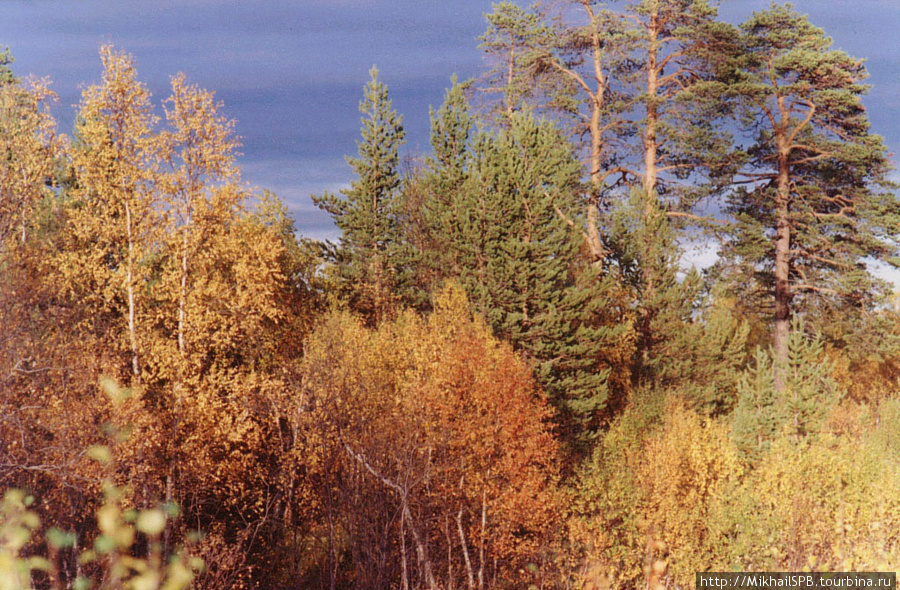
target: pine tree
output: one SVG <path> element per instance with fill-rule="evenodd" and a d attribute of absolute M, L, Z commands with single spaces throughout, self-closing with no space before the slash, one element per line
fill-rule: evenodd
<path fill-rule="evenodd" d="M 867 76 L 863 62 L 831 47 L 831 39 L 788 6 L 776 6 L 755 14 L 743 25 L 743 50 L 739 62 L 741 81 L 734 88 L 744 108 L 744 125 L 755 132 L 749 152 L 749 162 L 742 173 L 749 188 L 733 192 L 728 209 L 736 220 L 735 230 L 722 252 L 727 259 L 740 261 L 755 272 L 774 304 L 774 348 L 777 365 L 787 363 L 791 316 L 809 298 L 826 298 L 855 307 L 868 305 L 878 285 L 867 271 L 863 260 L 868 257 L 890 261 L 894 253 L 890 238 L 900 230 L 900 205 L 885 181 L 889 166 L 882 138 L 870 133 L 868 117 L 861 101 L 868 88 L 860 82 Z M 782 390 L 784 382 L 776 371 L 776 386 Z"/>
<path fill-rule="evenodd" d="M 352 308 L 377 321 L 387 314 L 392 306 L 394 286 L 398 278 L 398 249 L 400 245 L 397 216 L 397 203 L 401 180 L 399 170 L 399 148 L 404 142 L 405 132 L 402 126 L 402 117 L 393 110 L 387 87 L 378 80 L 378 70 L 373 66 L 360 108 L 362 116 L 362 140 L 357 142 L 359 156 L 347 159 L 357 177 L 341 198 L 331 194 L 314 197 L 314 203 L 331 214 L 342 235 L 336 258 L 339 280 Z"/>
<path fill-rule="evenodd" d="M 794 443 L 806 437 L 817 435 L 830 411 L 840 399 L 840 391 L 832 375 L 834 367 L 824 354 L 824 344 L 819 334 L 811 337 L 805 333 L 804 324 L 795 318 L 789 335 L 787 358 L 781 366 L 774 350 L 757 349 L 753 366 L 739 379 L 737 404 L 733 416 L 733 438 L 744 454 L 753 461 L 759 460 L 777 438 L 785 436 Z M 779 389 L 776 379 L 780 372 L 783 381 Z"/>
<path fill-rule="evenodd" d="M 627 127 L 623 114 L 622 85 L 617 73 L 626 62 L 625 18 L 593 0 L 568 0 L 564 2 L 540 2 L 526 11 L 506 1 L 495 5 L 493 13 L 487 16 L 490 27 L 483 39 L 482 48 L 499 58 L 500 63 L 492 72 L 492 78 L 504 80 L 493 84 L 503 89 L 506 116 L 524 108 L 552 115 L 563 115 L 562 120 L 573 123 L 572 136 L 587 138 L 587 170 L 590 182 L 583 196 L 585 240 L 597 266 L 608 254 L 600 232 L 601 211 L 612 187 L 620 183 L 627 171 L 620 165 L 617 144 L 620 135 Z"/>
<path fill-rule="evenodd" d="M 615 286 L 615 274 L 599 275 L 596 267 L 581 268 L 582 234 L 579 227 L 580 167 L 569 144 L 552 123 L 536 121 L 526 114 L 514 114 L 509 129 L 496 134 L 482 132 L 474 139 L 468 177 L 458 202 L 460 241 L 453 245 L 459 259 L 460 279 L 477 309 L 497 333 L 534 362 L 536 374 L 557 406 L 577 429 L 569 434 L 578 437 L 587 435 L 599 413 L 609 403 L 608 370 L 604 369 L 603 356 L 611 349 L 628 345 L 628 322 L 605 318 Z"/>
<path fill-rule="evenodd" d="M 481 43 L 480 48 L 490 56 L 494 67 L 485 75 L 487 86 L 483 91 L 489 94 L 499 94 L 500 98 L 491 110 L 500 120 L 501 124 L 509 125 L 511 116 L 524 108 L 541 108 L 541 100 L 548 98 L 540 91 L 547 77 L 535 75 L 535 60 L 541 52 L 536 47 L 539 38 L 549 33 L 542 22 L 542 14 L 533 8 L 525 9 L 512 2 L 503 1 L 493 5 L 493 12 L 485 15 L 489 28 L 479 39 Z M 563 105 L 563 100 L 556 100 L 559 106 Z M 567 104 L 566 110 L 573 108 L 571 104 Z"/>
<path fill-rule="evenodd" d="M 408 252 L 412 279 L 399 296 L 414 308 L 424 310 L 430 308 L 432 295 L 439 290 L 447 279 L 458 276 L 461 262 L 455 245 L 461 243 L 461 222 L 464 204 L 462 197 L 470 160 L 470 147 L 475 121 L 464 93 L 466 83 L 459 83 L 455 75 L 451 79 L 451 88 L 446 91 L 443 104 L 436 110 L 430 109 L 432 155 L 427 157 L 423 168 L 413 173 L 405 182 L 400 200 L 400 223 L 403 240 Z"/>
<path fill-rule="evenodd" d="M 728 115 L 727 102 L 722 100 L 730 70 L 727 64 L 737 45 L 734 27 L 715 21 L 717 10 L 706 0 L 634 0 L 627 5 L 625 13 L 633 24 L 628 36 L 633 46 L 631 70 L 624 75 L 634 86 L 632 101 L 645 116 L 636 122 L 636 139 L 640 141 L 634 175 L 640 177 L 647 198 L 676 195 L 679 202 L 669 202 L 675 213 L 689 212 L 695 203 L 727 178 L 731 140 L 721 120 Z M 677 190 L 686 179 L 692 182 L 686 190 Z"/>

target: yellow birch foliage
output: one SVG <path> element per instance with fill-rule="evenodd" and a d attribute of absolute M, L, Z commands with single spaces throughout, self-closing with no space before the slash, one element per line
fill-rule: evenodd
<path fill-rule="evenodd" d="M 740 478 L 742 467 L 726 426 L 718 421 L 697 415 L 676 397 L 650 393 L 636 400 L 612 426 L 590 462 L 580 475 L 575 497 L 572 526 L 577 544 L 584 548 L 587 563 L 597 565 L 614 584 L 644 584 L 666 578 L 680 586 L 691 585 L 695 571 L 705 571 L 719 559 L 719 530 L 715 524 L 723 499 Z"/>
<path fill-rule="evenodd" d="M 229 186 L 212 191 L 206 199 L 195 201 L 193 239 L 201 243 L 191 259 L 184 296 L 181 300 L 179 273 L 164 273 L 160 282 L 156 324 L 159 329 L 154 335 L 152 357 L 159 397 L 147 402 L 163 425 L 168 425 L 165 455 L 177 465 L 179 494 L 187 507 L 210 503 L 205 494 L 213 495 L 216 508 L 264 510 L 267 498 L 258 491 L 269 487 L 268 473 L 259 463 L 280 450 L 267 444 L 274 427 L 270 401 L 283 386 L 274 375 L 279 324 L 284 320 L 277 293 L 284 287 L 279 264 L 284 249 L 278 235 L 241 208 L 249 196 L 241 187 Z M 176 265 L 181 256 L 168 258 Z"/>
<path fill-rule="evenodd" d="M 246 523 L 260 519 L 281 490 L 271 482 L 280 449 L 267 444 L 278 426 L 271 402 L 283 387 L 277 373 L 280 327 L 285 321 L 283 261 L 286 255 L 283 236 L 251 211 L 251 192 L 239 183 L 233 123 L 222 116 L 212 94 L 187 83 L 181 74 L 172 78 L 172 96 L 166 103 L 166 129 L 158 130 L 148 91 L 138 80 L 132 58 L 109 47 L 100 49 L 104 68 L 102 82 L 84 91 L 71 158 L 75 181 L 66 206 L 66 242 L 52 262 L 59 269 L 65 294 L 86 310 L 79 329 L 97 341 L 103 370 L 134 386 L 134 399 L 116 410 L 117 419 L 128 422 L 136 433 L 118 450 L 121 475 L 132 482 L 133 501 L 141 505 L 160 498 L 180 503 L 193 526 L 213 528 L 214 521 L 231 523 L 223 536 L 235 540 Z"/>
<path fill-rule="evenodd" d="M 260 517 L 277 491 L 270 480 L 273 455 L 281 450 L 266 443 L 277 427 L 271 402 L 284 386 L 275 376 L 281 324 L 285 323 L 283 260 L 286 251 L 280 234 L 250 210 L 251 192 L 240 184 L 235 158 L 238 141 L 233 132 L 234 123 L 223 116 L 213 94 L 187 83 L 183 74 L 172 78 L 172 95 L 166 102 L 167 128 L 157 135 L 156 145 L 163 164 L 156 183 L 165 216 L 160 228 L 158 250 L 153 263 L 151 333 L 147 338 L 145 409 L 150 418 L 144 421 L 147 436 L 136 438 L 132 456 L 157 456 L 165 464 L 157 474 L 157 483 L 189 512 L 205 507 L 204 522 L 220 517 L 223 511 L 238 511 L 235 523 Z"/>
<path fill-rule="evenodd" d="M 71 158 L 75 182 L 66 212 L 70 242 L 54 261 L 64 280 L 63 289 L 90 309 L 94 319 L 104 318 L 101 329 L 110 339 L 108 346 L 122 354 L 123 367 L 116 367 L 116 374 L 131 383 L 140 380 L 142 349 L 145 345 L 147 284 L 159 223 L 154 183 L 157 165 L 152 128 L 155 123 L 149 92 L 137 79 L 133 58 L 104 45 L 100 51 L 104 69 L 101 83 L 90 86 L 83 93 Z"/>
<path fill-rule="evenodd" d="M 267 549 L 262 537 L 285 514 L 297 514 L 302 492 L 283 455 L 292 443 L 283 426 L 287 352 L 302 336 L 288 333 L 290 326 L 311 324 L 311 319 L 291 317 L 291 309 L 313 309 L 298 303 L 284 273 L 299 271 L 288 250 L 293 236 L 273 213 L 278 205 L 268 196 L 266 211 L 253 211 L 253 193 L 239 181 L 234 123 L 224 117 L 212 94 L 187 83 L 181 74 L 172 78 L 172 96 L 165 104 L 167 126 L 160 130 L 147 89 L 138 81 L 133 58 L 108 46 L 101 49 L 102 81 L 84 90 L 70 151 L 71 181 L 60 194 L 60 228 L 35 243 L 29 264 L 14 264 L 0 273 L 0 318 L 5 346 L 0 346 L 0 435 L 6 443 L 0 450 L 0 481 L 39 492 L 41 518 L 80 530 L 100 497 L 100 475 L 82 451 L 98 441 L 95 425 L 110 422 L 129 425 L 134 434 L 117 447 L 117 481 L 129 483 L 129 502 L 141 508 L 163 499 L 181 503 L 184 519 L 167 525 L 165 541 L 174 543 L 185 530 L 198 526 L 212 532 L 197 550 L 217 565 L 197 583 L 211 588 L 223 580 L 248 580 L 251 545 L 261 556 Z M 12 164 L 39 162 L 49 171 L 50 119 L 36 106 L 49 92 L 35 89 L 16 125 L 30 126 L 32 134 L 0 138 L 17 157 L 2 162 L 3 182 L 19 171 Z M 115 408 L 108 407 L 92 385 L 104 373 L 130 386 L 132 398 Z M 33 224 L 33 203 L 2 201 L 11 208 L 9 244 L 19 235 L 21 213 Z M 36 200 L 43 178 L 29 167 L 35 190 L 27 199 Z M 23 191 L 17 176 L 1 187 L 8 191 Z"/>
<path fill-rule="evenodd" d="M 225 119 L 219 112 L 221 106 L 214 101 L 213 94 L 187 83 L 182 73 L 171 78 L 172 94 L 166 102 L 166 119 L 169 127 L 157 137 L 165 169 L 159 178 L 160 196 L 166 205 L 167 222 L 164 239 L 165 263 L 155 291 L 158 299 L 166 301 L 165 305 L 159 306 L 156 320 L 173 338 L 177 351 L 157 355 L 160 376 L 172 379 L 179 387 L 186 374 L 186 361 L 200 342 L 194 324 L 200 323 L 196 297 L 192 291 L 208 269 L 198 258 L 220 234 L 218 224 L 228 224 L 239 215 L 248 195 L 237 186 L 238 172 L 235 162 L 235 152 L 238 142 L 233 133 L 234 123 Z"/>
<path fill-rule="evenodd" d="M 48 109 L 49 103 L 56 99 L 56 95 L 50 90 L 46 80 L 29 79 L 23 85 L 18 82 L 0 83 L 0 170 L 0 256 L 7 250 L 6 241 L 13 239 L 23 245 L 28 237 L 28 232 L 37 203 L 47 194 L 46 183 L 51 180 L 54 161 L 60 147 L 60 138 L 55 134 L 56 123 Z"/>
<path fill-rule="evenodd" d="M 900 561 L 900 499 L 895 491 L 900 488 L 900 443 L 900 403 L 895 399 L 885 399 L 876 407 L 845 405 L 834 411 L 841 415 L 830 422 L 828 429 L 814 440 L 797 441 L 794 437 L 783 436 L 775 441 L 771 450 L 725 501 L 718 521 L 722 530 L 722 567 L 776 571 L 895 571 Z"/>
<path fill-rule="evenodd" d="M 642 489 L 640 507 L 646 521 L 648 535 L 658 542 L 664 543 L 669 573 L 678 585 L 691 585 L 696 571 L 704 571 L 716 558 L 718 541 L 714 524 L 718 517 L 718 506 L 731 485 L 738 480 L 742 470 L 737 451 L 731 442 L 727 425 L 717 421 L 700 417 L 676 402 L 667 408 L 662 428 L 647 441 L 644 457 L 637 470 L 637 478 Z"/>

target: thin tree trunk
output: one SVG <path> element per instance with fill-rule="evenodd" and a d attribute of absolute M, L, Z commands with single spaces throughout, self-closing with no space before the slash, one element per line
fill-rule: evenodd
<path fill-rule="evenodd" d="M 590 165 L 590 181 L 591 189 L 587 205 L 587 227 L 588 245 L 595 263 L 603 262 L 606 253 L 602 243 L 599 229 L 600 217 L 600 211 L 599 204 L 602 193 L 601 162 L 602 147 L 600 127 L 600 117 L 601 113 L 600 104 L 596 97 L 592 97 L 592 109 L 590 121 L 591 150 Z"/>
<path fill-rule="evenodd" d="M 479 590 L 483 590 L 484 586 L 484 552 L 486 532 L 486 516 L 487 512 L 486 495 L 486 490 L 483 490 L 481 520 L 481 535 L 479 551 L 479 559 L 478 584 Z"/>
<path fill-rule="evenodd" d="M 327 495 L 326 498 L 327 515 L 329 530 L 329 590 L 335 590 L 338 559 L 337 561 L 337 549 L 335 536 L 334 515 L 334 504 L 333 491 L 330 478 L 331 468 L 331 454 L 326 454 L 325 475 Z"/>
<path fill-rule="evenodd" d="M 140 381 L 140 376 L 136 331 L 134 283 L 133 267 L 134 265 L 134 241 L 132 224 L 133 223 L 130 205 L 126 200 L 125 205 L 128 245 L 127 279 L 127 288 L 129 328 L 130 341 L 132 356 L 132 370 L 136 381 Z"/>
<path fill-rule="evenodd" d="M 505 100 L 506 106 L 507 125 L 511 126 L 513 114 L 514 114 L 514 106 L 509 97 L 509 89 L 512 88 L 514 77 L 515 55 L 515 51 L 512 47 L 513 42 L 511 38 L 510 47 L 511 45 L 510 54 L 507 66 L 507 91 Z"/>
<path fill-rule="evenodd" d="M 468 585 L 469 590 L 474 590 L 475 586 L 475 580 L 466 540 L 464 530 L 462 523 L 463 510 L 461 508 L 457 514 L 457 526 L 462 548 L 464 560 L 466 566 Z"/>
<path fill-rule="evenodd" d="M 21 231 L 21 242 L 23 246 L 27 243 L 27 215 L 29 199 L 25 196 L 22 200 Z M 23 165 L 22 170 L 23 192 L 27 193 L 30 192 L 29 188 L 28 175 L 27 171 Z"/>
<path fill-rule="evenodd" d="M 659 70 L 658 65 L 658 13 L 654 10 L 650 15 L 648 33 L 647 82 L 645 103 L 646 115 L 644 138 L 644 161 L 645 166 L 644 189 L 648 200 L 657 187 L 657 142 L 658 110 L 657 103 Z M 648 208 L 650 204 L 646 204 L 644 210 L 645 215 L 649 214 Z"/>
<path fill-rule="evenodd" d="M 401 560 L 401 576 L 402 574 L 401 584 L 402 590 L 409 590 L 408 573 L 406 548 L 405 539 L 405 512 L 401 514 L 400 529 Z"/>
<path fill-rule="evenodd" d="M 414 523 L 408 503 L 407 490 L 395 482 L 382 475 L 366 460 L 364 456 L 353 451 L 345 442 L 344 447 L 350 456 L 356 460 L 371 474 L 388 487 L 395 490 L 400 495 L 402 515 L 408 522 L 416 550 L 418 562 L 424 573 L 428 590 L 437 590 L 438 586 L 434 577 L 432 565 L 427 554 L 427 550 Z"/>
<path fill-rule="evenodd" d="M 23 206 L 21 214 L 21 243 L 23 247 L 26 245 L 27 239 L 27 234 L 26 230 L 27 226 L 27 222 L 26 207 Z"/>
<path fill-rule="evenodd" d="M 447 586 L 447 590 L 454 590 L 455 586 L 455 582 L 453 576 L 452 540 L 452 537 L 450 531 L 449 519 L 447 515 L 445 515 L 445 534 L 447 545 L 447 563 L 448 561 Z"/>
<path fill-rule="evenodd" d="M 606 256 L 599 230 L 600 218 L 600 210 L 599 205 L 602 192 L 602 183 L 600 171 L 601 160 L 600 123 L 600 109 L 598 105 L 593 104 L 590 123 L 591 145 L 590 177 L 591 185 L 590 193 L 587 204 L 587 227 L 588 245 L 595 264 L 602 262 Z"/>
<path fill-rule="evenodd" d="M 186 304 L 187 289 L 188 269 L 188 251 L 189 233 L 190 221 L 187 226 L 183 231 L 183 248 L 181 266 L 182 273 L 180 283 L 179 311 L 178 324 L 178 348 L 181 359 L 182 367 L 182 372 L 185 359 L 185 326 Z"/>
<path fill-rule="evenodd" d="M 428 590 L 438 590 L 438 586 L 434 577 L 431 563 L 421 538 L 416 528 L 413 523 L 405 493 L 402 498 L 402 510 L 410 524 L 410 528 L 416 548 L 417 558 L 424 571 Z"/>
<path fill-rule="evenodd" d="M 174 498 L 174 482 L 175 476 L 174 469 L 174 462 L 170 464 L 166 479 L 166 487 L 165 502 L 168 507 L 172 505 Z M 166 556 L 170 554 L 172 525 L 171 519 L 167 519 L 166 522 L 163 533 L 163 552 Z"/>
<path fill-rule="evenodd" d="M 188 221 L 183 229 L 182 252 L 178 318 L 178 345 L 179 361 L 174 389 L 174 402 L 171 444 L 173 448 L 170 458 L 171 462 L 167 476 L 166 487 L 166 503 L 171 504 L 174 498 L 174 490 L 176 486 L 176 456 L 180 442 L 179 435 L 186 364 L 186 352 L 185 325 L 188 270 L 188 249 L 190 221 L 188 212 Z M 168 555 L 172 522 L 167 522 L 164 533 L 164 551 Z"/>

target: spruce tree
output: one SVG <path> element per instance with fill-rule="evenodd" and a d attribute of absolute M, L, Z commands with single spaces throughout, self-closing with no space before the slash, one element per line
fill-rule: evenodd
<path fill-rule="evenodd" d="M 580 167 L 571 145 L 551 121 L 537 121 L 531 114 L 513 112 L 506 127 L 496 132 L 475 129 L 478 122 L 471 113 L 461 84 L 454 83 L 441 107 L 432 113 L 432 156 L 426 160 L 426 169 L 404 188 L 404 238 L 416 250 L 414 266 L 423 294 L 449 279 L 460 282 L 474 307 L 483 315 L 497 335 L 507 341 L 532 362 L 539 379 L 561 412 L 572 440 L 588 439 L 617 387 L 625 382 L 617 375 L 608 383 L 609 368 L 633 353 L 633 338 L 617 272 L 595 267 L 585 242 L 580 194 L 583 189 Z"/>
<path fill-rule="evenodd" d="M 358 158 L 346 158 L 358 178 L 339 196 L 328 194 L 313 197 L 314 202 L 321 208 L 331 214 L 337 227 L 341 230 L 341 240 L 334 257 L 340 286 L 351 307 L 377 322 L 393 308 L 394 288 L 397 282 L 400 241 L 397 219 L 398 198 L 401 181 L 399 170 L 399 148 L 404 142 L 405 132 L 402 126 L 402 116 L 393 110 L 387 87 L 378 80 L 378 69 L 374 67 L 370 71 L 371 79 L 364 91 L 364 97 L 359 106 L 362 116 L 362 140 L 358 142 Z"/>

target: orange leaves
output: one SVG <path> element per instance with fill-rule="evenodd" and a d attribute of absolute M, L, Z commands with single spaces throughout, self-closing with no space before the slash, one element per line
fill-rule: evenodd
<path fill-rule="evenodd" d="M 426 363 L 417 364 L 415 375 L 409 376 L 408 386 L 432 419 L 427 422 L 426 435 L 429 440 L 443 441 L 447 461 L 438 465 L 443 473 L 442 495 L 468 506 L 472 537 L 477 539 L 478 517 L 482 502 L 488 503 L 490 540 L 486 540 L 497 556 L 508 560 L 534 553 L 541 543 L 549 538 L 557 517 L 552 492 L 556 482 L 558 445 L 550 430 L 550 411 L 532 376 L 530 368 L 513 354 L 510 348 L 494 340 L 482 322 L 467 318 L 467 305 L 458 288 L 451 286 L 438 295 L 437 310 L 419 335 L 421 348 L 432 351 Z"/>
<path fill-rule="evenodd" d="M 326 425 L 343 460 L 344 478 L 362 468 L 365 485 L 375 493 L 385 494 L 382 506 L 357 506 L 358 510 L 410 510 L 409 530 L 433 561 L 450 559 L 462 575 L 467 559 L 470 567 L 510 574 L 528 562 L 552 535 L 558 520 L 555 494 L 558 448 L 549 426 L 550 410 L 534 382 L 530 368 L 492 337 L 482 322 L 469 316 L 468 305 L 459 287 L 450 286 L 436 297 L 436 313 L 424 320 L 409 313 L 372 331 L 348 315 L 331 316 L 306 344 L 303 394 L 300 427 L 311 430 L 311 424 Z M 460 531 L 441 528 L 460 520 Z M 435 571 L 447 571 L 446 562 Z"/>

